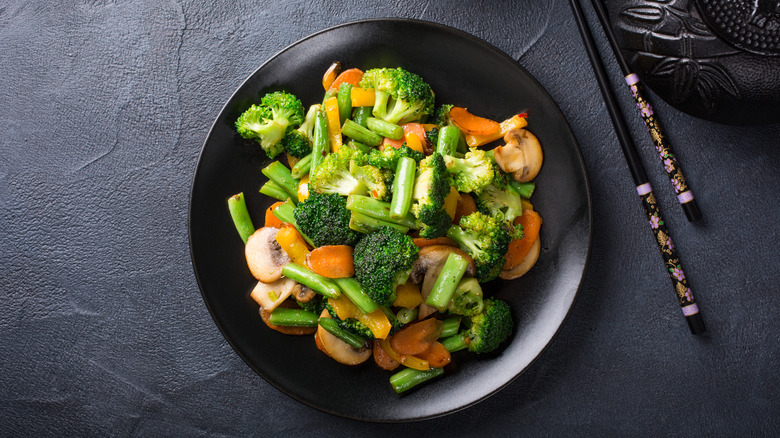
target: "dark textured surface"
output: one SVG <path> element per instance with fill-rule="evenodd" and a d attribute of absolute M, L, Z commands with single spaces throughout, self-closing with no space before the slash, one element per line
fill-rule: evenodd
<path fill-rule="evenodd" d="M 443 435 L 626 435 L 778 435 L 780 429 L 778 321 L 780 285 L 777 186 L 780 181 L 780 126 L 731 127 L 693 119 L 656 100 L 652 100 L 705 216 L 701 223 L 687 224 L 638 118 L 628 118 L 652 182 L 710 330 L 703 338 L 689 335 L 626 169 L 566 1 L 527 1 L 514 9 L 495 2 L 381 2 L 250 2 L 228 5 L 194 2 L 94 2 L 58 5 L 11 2 L 0 7 L 0 244 L 2 307 L 0 318 L 0 436 L 226 436 L 417 435 L 431 429 Z M 265 59 L 307 34 L 343 22 L 383 15 L 418 18 L 451 25 L 488 41 L 521 62 L 545 86 L 564 112 L 581 144 L 592 183 L 595 225 L 591 263 L 580 297 L 558 338 L 530 369 L 498 394 L 461 413 L 420 423 L 376 426 L 330 416 L 293 401 L 256 375 L 229 347 L 206 310 L 192 273 L 187 238 L 187 213 L 190 184 L 200 148 L 212 121 L 234 89 Z M 634 111 L 628 91 L 617 93 L 628 114 Z M 609 63 L 615 81 L 620 80 L 616 65 Z M 597 37 L 603 54 L 608 52 L 604 39 Z"/>

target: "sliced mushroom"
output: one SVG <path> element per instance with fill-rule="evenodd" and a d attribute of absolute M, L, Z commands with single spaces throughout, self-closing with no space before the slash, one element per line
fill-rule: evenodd
<path fill-rule="evenodd" d="M 538 259 L 541 248 L 540 239 L 537 238 L 529 252 L 521 262 L 512 269 L 507 271 L 502 271 L 499 276 L 501 279 L 510 280 L 518 278 L 526 273 L 534 266 Z"/>
<path fill-rule="evenodd" d="M 445 245 L 432 245 L 420 249 L 418 260 L 413 265 L 410 278 L 414 283 L 418 284 L 422 281 L 421 294 L 423 301 L 419 307 L 419 313 L 418 318 L 423 319 L 437 311 L 434 307 L 428 306 L 424 301 L 430 293 L 450 253 L 456 253 L 469 261 L 465 275 L 472 276 L 475 274 L 476 270 L 473 259 L 464 251 L 456 247 Z"/>
<path fill-rule="evenodd" d="M 270 312 L 278 306 L 294 293 L 300 292 L 301 285 L 285 276 L 272 283 L 267 283 L 259 282 L 252 291 L 250 295 L 262 308 Z"/>
<path fill-rule="evenodd" d="M 371 348 L 364 347 L 360 349 L 356 349 L 341 340 L 318 325 L 315 336 L 315 342 L 318 348 L 326 354 L 338 362 L 347 365 L 356 365 L 365 362 L 373 354 Z M 330 314 L 324 309 L 320 316 L 322 318 L 330 318 Z"/>
<path fill-rule="evenodd" d="M 506 133 L 504 137 L 505 145 L 494 148 L 494 155 L 496 162 L 504 172 L 511 173 L 514 179 L 519 182 L 527 182 L 533 180 L 538 174 L 541 168 L 543 161 L 543 153 L 538 139 L 530 132 L 524 129 L 519 128 L 515 128 Z"/>
<path fill-rule="evenodd" d="M 283 267 L 291 261 L 287 254 L 275 239 L 278 229 L 274 227 L 264 227 L 259 229 L 248 238 L 245 248 L 245 254 L 248 266 L 253 276 L 260 281 L 264 283 L 272 283 L 281 278 Z"/>
<path fill-rule="evenodd" d="M 270 328 L 285 334 L 294 335 L 309 335 L 315 333 L 317 327 L 302 327 L 282 326 L 271 324 L 270 319 L 271 311 L 261 308 L 260 311 L 261 318 L 266 324 Z M 288 299 L 277 307 L 284 307 L 297 308 L 298 306 Z"/>
<path fill-rule="evenodd" d="M 293 295 L 296 300 L 301 303 L 305 303 L 311 301 L 317 294 L 316 292 L 307 286 L 301 285 L 302 286 L 298 292 Z"/>

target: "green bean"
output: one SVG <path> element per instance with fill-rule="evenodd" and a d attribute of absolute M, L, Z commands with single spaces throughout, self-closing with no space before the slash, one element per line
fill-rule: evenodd
<path fill-rule="evenodd" d="M 383 137 L 389 138 L 393 140 L 400 140 L 405 135 L 402 127 L 396 124 L 372 117 L 368 117 L 366 121 L 368 129 Z"/>
<path fill-rule="evenodd" d="M 369 106 L 364 106 L 362 107 L 357 107 L 353 109 L 352 120 L 364 128 L 367 127 L 367 118 L 371 116 L 372 114 L 373 107 Z"/>
<path fill-rule="evenodd" d="M 330 142 L 328 134 L 328 123 L 324 111 L 319 110 L 315 119 L 315 121 L 312 138 L 312 158 L 310 166 L 310 174 L 313 174 L 316 168 L 325 156 L 329 153 L 330 147 Z"/>
<path fill-rule="evenodd" d="M 349 140 L 347 143 L 347 147 L 368 154 L 373 148 L 372 147 L 359 142 L 354 140 Z"/>
<path fill-rule="evenodd" d="M 381 144 L 383 140 L 381 136 L 375 133 L 353 121 L 347 118 L 342 127 L 342 134 L 352 139 L 371 146 L 377 146 Z"/>
<path fill-rule="evenodd" d="M 273 310 L 269 318 L 269 322 L 274 325 L 298 327 L 316 327 L 318 323 L 318 316 L 311 312 L 302 309 L 284 308 L 278 308 Z"/>
<path fill-rule="evenodd" d="M 308 174 L 310 170 L 313 155 L 311 153 L 300 159 L 292 168 L 291 173 L 292 177 L 299 180 L 304 176 Z"/>
<path fill-rule="evenodd" d="M 281 273 L 287 277 L 304 285 L 328 298 L 338 299 L 341 295 L 341 289 L 330 279 L 315 273 L 304 266 L 292 262 L 285 265 Z"/>
<path fill-rule="evenodd" d="M 261 170 L 263 174 L 278 185 L 292 197 L 297 199 L 298 185 L 298 181 L 292 177 L 291 171 L 285 165 L 278 161 L 274 161 L 270 164 Z"/>
<path fill-rule="evenodd" d="M 436 151 L 443 155 L 448 155 L 453 156 L 457 148 L 458 142 L 461 136 L 459 128 L 453 125 L 448 125 L 443 127 L 439 131 L 438 138 L 436 147 Z"/>
<path fill-rule="evenodd" d="M 353 211 L 351 214 L 349 225 L 350 228 L 361 233 L 368 234 L 383 226 L 389 226 L 405 234 L 409 231 L 409 228 L 399 224 L 378 219 Z"/>
<path fill-rule="evenodd" d="M 354 348 L 359 349 L 365 347 L 365 339 L 357 335 L 342 329 L 337 322 L 330 318 L 321 318 L 317 321 L 321 327 Z"/>
<path fill-rule="evenodd" d="M 444 311 L 447 307 L 455 292 L 457 286 L 464 274 L 468 266 L 469 262 L 463 257 L 456 253 L 452 252 L 449 255 L 444 265 L 425 302 L 440 311 Z"/>
<path fill-rule="evenodd" d="M 466 342 L 468 332 L 465 331 L 458 334 L 451 336 L 447 337 L 440 341 L 447 350 L 452 353 L 453 352 L 459 351 L 467 348 L 469 346 Z"/>
<path fill-rule="evenodd" d="M 379 305 L 368 296 L 354 277 L 349 277 L 345 278 L 337 278 L 333 279 L 343 293 L 354 304 L 364 313 L 368 314 L 373 312 L 379 308 Z"/>
<path fill-rule="evenodd" d="M 397 393 L 402 393 L 416 386 L 443 374 L 444 372 L 443 368 L 432 368 L 424 371 L 410 368 L 406 368 L 390 377 L 390 384 Z"/>
<path fill-rule="evenodd" d="M 461 319 L 457 317 L 451 317 L 451 318 L 444 319 L 440 328 L 441 332 L 439 336 L 440 340 L 457 334 L 460 326 Z"/>
<path fill-rule="evenodd" d="M 526 182 L 524 183 L 518 182 L 512 179 L 510 182 L 510 186 L 516 190 L 520 195 L 522 197 L 528 199 L 531 197 L 535 189 L 535 182 Z"/>
<path fill-rule="evenodd" d="M 245 244 L 250 236 L 256 231 L 246 206 L 245 198 L 243 192 L 241 192 L 228 198 L 227 202 L 230 215 L 238 234 Z"/>
<path fill-rule="evenodd" d="M 351 92 L 353 85 L 347 82 L 342 82 L 338 89 L 337 95 L 337 99 L 340 121 L 342 125 L 351 113 L 352 109 L 351 96 Z"/>
<path fill-rule="evenodd" d="M 269 180 L 260 188 L 259 192 L 265 195 L 281 201 L 285 201 L 289 199 L 292 199 L 287 191 L 273 181 Z M 294 200 L 291 201 L 294 202 Z"/>
<path fill-rule="evenodd" d="M 411 309 L 406 308 L 402 308 L 397 312 L 396 318 L 403 324 L 407 324 L 417 318 L 419 311 L 419 307 L 415 307 Z"/>
<path fill-rule="evenodd" d="M 348 210 L 372 217 L 380 220 L 398 224 L 410 228 L 416 228 L 416 219 L 411 212 L 406 215 L 406 217 L 399 219 L 392 218 L 390 215 L 390 203 L 367 196 L 357 195 L 348 195 L 346 205 Z"/>
<path fill-rule="evenodd" d="M 411 205 L 416 169 L 416 162 L 413 158 L 407 157 L 401 157 L 398 161 L 395 176 L 393 183 L 393 194 L 390 206 L 390 216 L 397 219 L 405 217 L 408 213 Z"/>

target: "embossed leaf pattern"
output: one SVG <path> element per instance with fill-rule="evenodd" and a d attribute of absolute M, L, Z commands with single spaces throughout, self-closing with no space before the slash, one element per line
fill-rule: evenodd
<path fill-rule="evenodd" d="M 719 92 L 722 90 L 735 97 L 739 97 L 740 93 L 734 81 L 729 75 L 727 71 L 714 61 L 704 60 L 699 61 L 686 58 L 665 58 L 649 71 L 650 76 L 671 76 L 674 81 L 675 87 L 673 97 L 676 101 L 686 101 L 694 91 L 698 94 L 704 106 L 709 110 L 713 110 L 719 97 Z"/>
<path fill-rule="evenodd" d="M 621 13 L 631 19 L 652 23 L 661 22 L 665 15 L 663 9 L 659 7 L 649 6 L 641 6 L 639 7 L 633 7 L 624 9 Z"/>

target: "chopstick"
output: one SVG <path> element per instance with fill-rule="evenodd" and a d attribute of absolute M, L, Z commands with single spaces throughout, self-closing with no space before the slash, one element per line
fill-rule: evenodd
<path fill-rule="evenodd" d="M 662 130 L 653 108 L 642 89 L 638 75 L 633 72 L 621 52 L 612 28 L 609 23 L 607 12 L 601 0 L 591 0 L 600 23 L 622 72 L 652 141 L 677 196 L 678 201 L 682 207 L 687 219 L 692 222 L 701 218 L 701 212 L 697 205 L 692 192 L 684 176 L 680 165 Z"/>
<path fill-rule="evenodd" d="M 609 83 L 609 80 L 597 50 L 581 8 L 577 0 L 569 0 L 574 16 L 606 105 L 639 196 L 642 202 L 659 250 L 663 258 L 681 308 L 692 334 L 697 335 L 704 333 L 706 329 L 703 318 L 695 301 L 682 268 L 682 264 L 674 246 L 640 159 Z"/>

